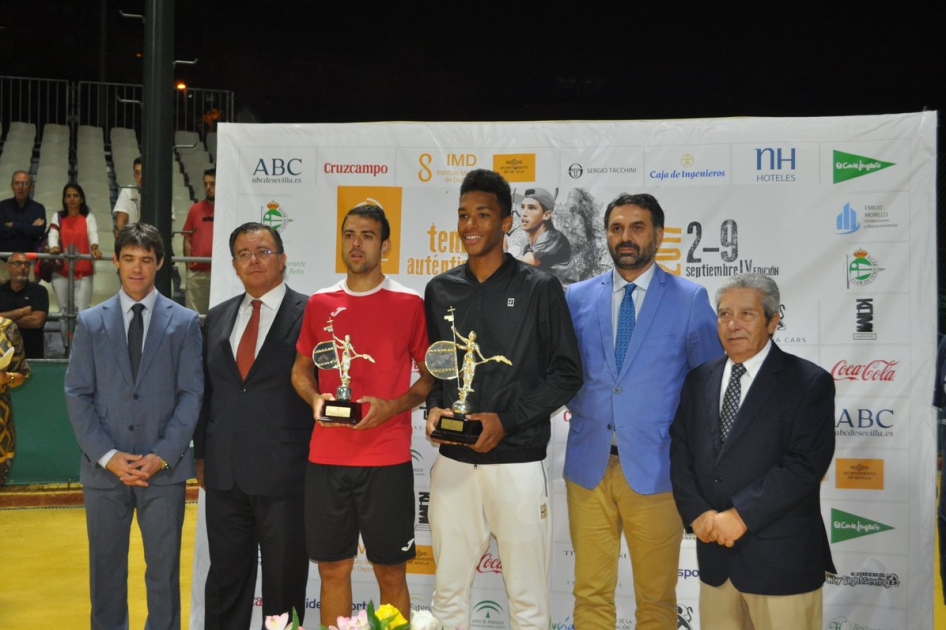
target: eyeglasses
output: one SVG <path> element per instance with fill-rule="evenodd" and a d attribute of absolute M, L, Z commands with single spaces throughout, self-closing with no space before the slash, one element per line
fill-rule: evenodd
<path fill-rule="evenodd" d="M 32 186 L 32 182 L 28 181 L 15 181 L 17 182 L 12 182 L 12 186 L 14 187 L 23 188 L 28 188 Z"/>
<path fill-rule="evenodd" d="M 255 252 L 241 251 L 234 258 L 241 263 L 247 263 L 255 256 L 259 262 L 268 262 L 273 256 L 281 254 L 281 252 L 275 252 L 271 250 L 259 250 Z"/>
<path fill-rule="evenodd" d="M 30 262 L 28 261 L 8 261 L 8 264 L 15 267 L 28 267 L 30 266 Z"/>

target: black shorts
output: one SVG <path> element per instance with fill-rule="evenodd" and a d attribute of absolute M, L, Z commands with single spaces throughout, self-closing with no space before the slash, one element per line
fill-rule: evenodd
<path fill-rule="evenodd" d="M 356 557 L 359 532 L 365 545 L 367 559 L 374 565 L 397 565 L 415 558 L 413 469 L 412 462 L 390 466 L 372 467 L 354 467 L 316 464 L 308 462 L 305 483 L 305 530 L 308 555 L 312 561 L 336 562 Z"/>

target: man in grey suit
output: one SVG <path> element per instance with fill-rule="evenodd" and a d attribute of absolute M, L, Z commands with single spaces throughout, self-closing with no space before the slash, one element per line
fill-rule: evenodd
<path fill-rule="evenodd" d="M 279 232 L 259 223 L 246 223 L 236 228 L 229 237 L 234 269 L 246 291 L 212 308 L 206 317 L 205 374 L 205 400 L 194 442 L 199 478 L 207 493 L 207 533 L 211 564 L 205 591 L 207 630 L 250 627 L 258 568 L 262 569 L 262 612 L 265 617 L 295 610 L 304 620 L 309 563 L 305 545 L 303 495 L 309 443 L 314 423 L 310 406 L 296 395 L 291 379 L 302 318 L 308 297 L 289 289 L 283 280 L 287 259 Z"/>
<path fill-rule="evenodd" d="M 186 480 L 196 474 L 189 446 L 199 415 L 203 391 L 200 333 L 197 314 L 160 295 L 154 288 L 155 274 L 164 262 L 164 246 L 155 227 L 140 223 L 124 228 L 117 237 L 113 259 L 123 287 L 115 297 L 79 315 L 65 385 L 68 413 L 82 453 L 80 475 L 84 493 L 89 539 L 91 628 L 112 630 L 128 628 L 127 586 L 129 537 L 132 518 L 136 512 L 145 553 L 148 630 L 177 630 L 181 627 L 179 571 Z"/>

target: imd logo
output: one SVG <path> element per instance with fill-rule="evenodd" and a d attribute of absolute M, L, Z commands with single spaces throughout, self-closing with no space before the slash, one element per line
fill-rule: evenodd
<path fill-rule="evenodd" d="M 836 184 L 880 171 L 895 165 L 895 163 L 882 161 L 877 159 L 833 150 L 833 183 Z"/>
<path fill-rule="evenodd" d="M 832 508 L 831 513 L 831 543 L 836 543 L 895 529 L 891 526 L 856 515 Z"/>

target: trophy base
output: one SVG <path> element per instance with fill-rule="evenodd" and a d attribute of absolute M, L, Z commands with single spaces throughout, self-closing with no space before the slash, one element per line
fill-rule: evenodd
<path fill-rule="evenodd" d="M 437 428 L 430 433 L 432 438 L 449 442 L 454 442 L 469 445 L 476 443 L 482 431 L 482 423 L 475 421 L 466 421 L 462 415 L 454 413 L 454 417 L 442 416 L 439 421 Z"/>
<path fill-rule="evenodd" d="M 362 418 L 362 404 L 349 401 L 335 400 L 325 402 L 319 421 L 325 424 L 329 424 L 353 426 L 357 424 Z"/>

